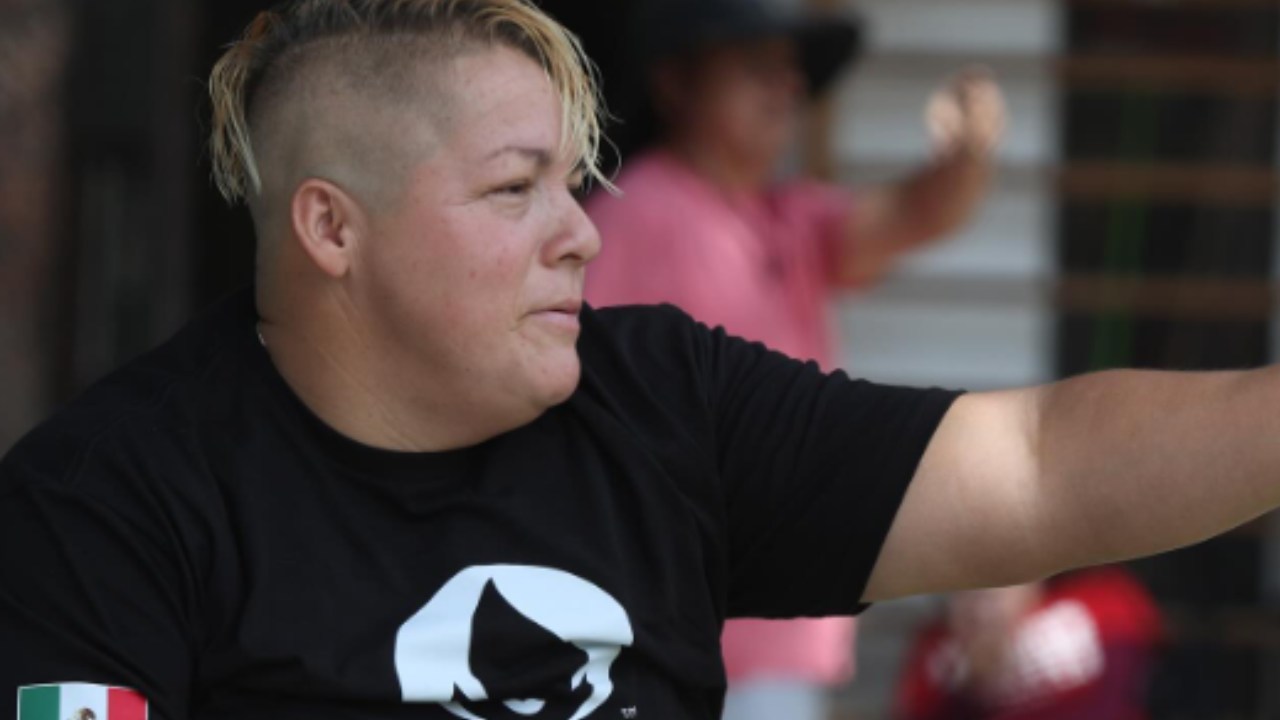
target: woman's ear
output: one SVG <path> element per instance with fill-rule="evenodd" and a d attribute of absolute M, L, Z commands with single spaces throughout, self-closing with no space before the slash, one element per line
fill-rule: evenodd
<path fill-rule="evenodd" d="M 363 225 L 363 210 L 355 198 L 334 183 L 312 178 L 302 182 L 292 197 L 290 208 L 291 221 L 294 238 L 306 254 L 321 271 L 335 279 L 343 277 L 350 270 Z"/>

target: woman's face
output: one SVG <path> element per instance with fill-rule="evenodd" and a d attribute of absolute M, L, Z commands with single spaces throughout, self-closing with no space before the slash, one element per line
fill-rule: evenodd
<path fill-rule="evenodd" d="M 460 56 L 447 80 L 454 90 L 438 145 L 412 172 L 394 211 L 374 218 L 372 240 L 362 258 L 362 304 L 379 330 L 379 350 L 398 354 L 397 364 L 430 379 L 433 396 L 422 401 L 455 406 L 464 414 L 482 413 L 490 424 L 517 426 L 567 398 L 577 385 L 580 370 L 576 348 L 585 264 L 599 252 L 599 236 L 574 197 L 577 158 L 567 155 L 561 143 L 561 105 L 544 71 L 525 55 L 500 46 Z"/>
<path fill-rule="evenodd" d="M 789 39 L 776 38 L 721 45 L 709 48 L 697 56 L 687 70 L 685 89 L 677 115 L 684 131 L 699 142 L 713 144 L 722 152 L 731 154 L 741 162 L 766 166 L 771 170 L 778 162 L 794 136 L 797 112 L 805 90 L 805 81 L 800 68 L 794 43 Z"/>

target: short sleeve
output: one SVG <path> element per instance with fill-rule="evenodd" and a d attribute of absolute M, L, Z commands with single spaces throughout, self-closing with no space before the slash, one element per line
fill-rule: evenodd
<path fill-rule="evenodd" d="M 783 617 L 853 614 L 861 610 L 862 594 L 909 484 L 933 434 L 958 392 L 885 386 L 850 378 L 842 372 L 823 374 L 814 363 L 802 363 L 716 330 L 705 332 L 706 377 L 728 525 L 730 582 L 728 610 L 730 616 Z"/>
<path fill-rule="evenodd" d="M 810 180 L 798 180 L 782 186 L 776 190 L 773 200 L 781 215 L 793 230 L 788 235 L 805 239 L 802 257 L 808 266 L 806 270 L 811 276 L 821 278 L 828 288 L 838 283 L 837 273 L 844 250 L 851 220 L 857 210 L 855 194 L 847 188 Z"/>
<path fill-rule="evenodd" d="M 177 555 L 177 543 L 164 540 L 174 529 L 147 511 L 144 497 L 131 512 L 101 493 L 95 483 L 47 477 L 12 456 L 0 465 L 0 691 L 11 700 L 0 704 L 0 718 L 11 717 L 20 688 L 71 683 L 133 689 L 148 702 L 148 717 L 170 720 L 185 718 L 194 654 L 185 618 L 191 592 Z"/>

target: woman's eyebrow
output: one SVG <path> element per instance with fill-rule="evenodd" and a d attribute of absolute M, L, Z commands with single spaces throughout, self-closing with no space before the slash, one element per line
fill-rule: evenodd
<path fill-rule="evenodd" d="M 553 161 L 551 152 L 544 148 L 527 146 L 507 145 L 496 150 L 486 156 L 484 161 L 490 161 L 504 155 L 513 153 L 533 160 L 539 169 L 549 167 Z"/>

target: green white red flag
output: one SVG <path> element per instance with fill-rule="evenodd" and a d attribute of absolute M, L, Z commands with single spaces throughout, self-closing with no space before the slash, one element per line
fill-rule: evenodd
<path fill-rule="evenodd" d="M 148 706 L 142 695 L 132 689 L 84 683 L 61 683 L 20 687 L 18 694 L 18 720 L 148 720 Z"/>

